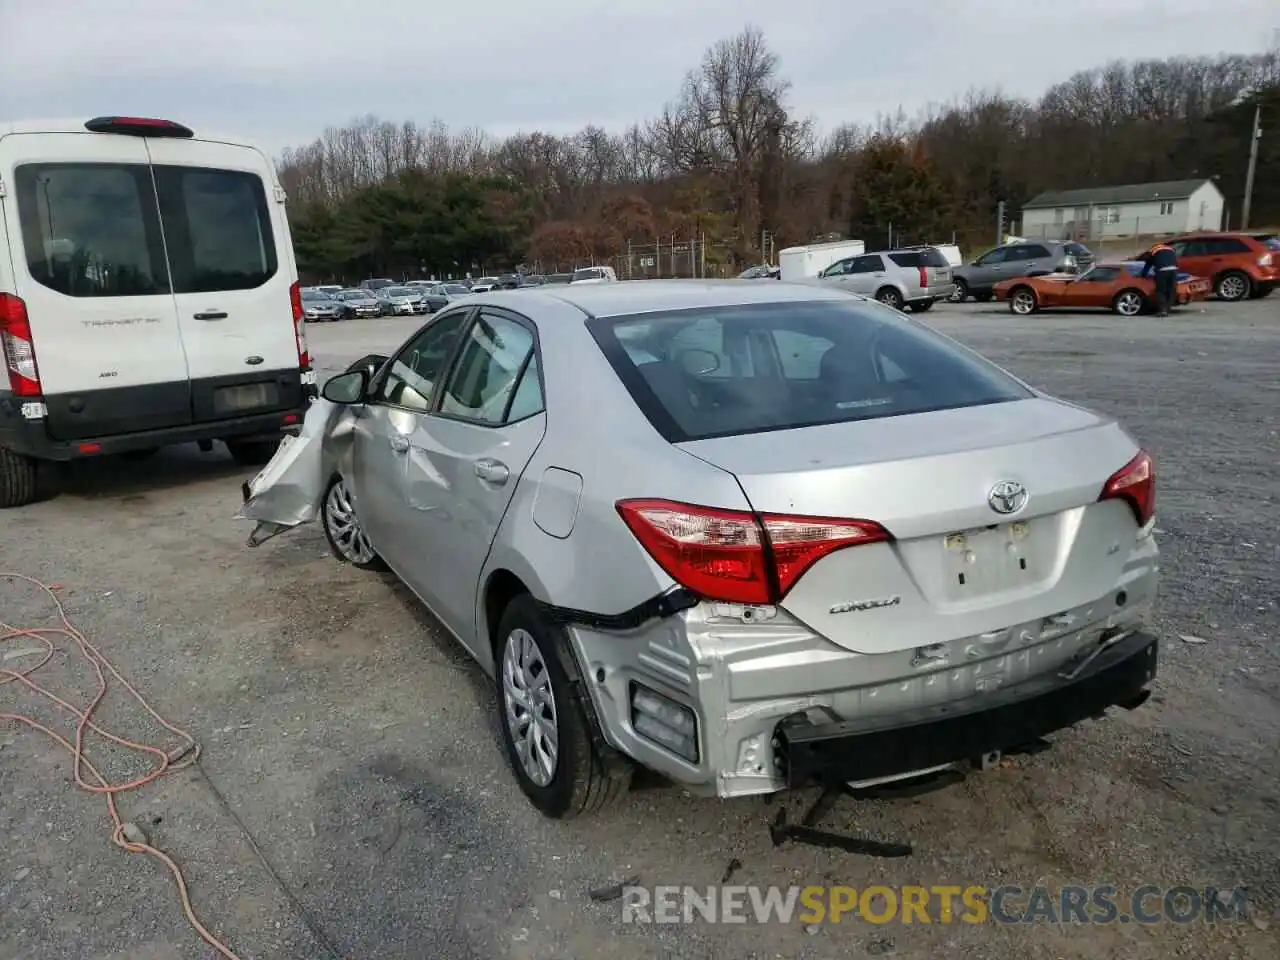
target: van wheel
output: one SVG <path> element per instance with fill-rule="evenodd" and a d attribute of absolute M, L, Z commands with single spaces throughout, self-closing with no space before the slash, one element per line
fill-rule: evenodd
<path fill-rule="evenodd" d="M 279 445 L 279 440 L 223 440 L 229 453 L 236 463 L 245 466 L 260 466 L 269 462 Z"/>
<path fill-rule="evenodd" d="M 59 491 L 57 464 L 45 462 L 0 447 L 0 509 L 20 507 L 55 497 Z"/>
<path fill-rule="evenodd" d="M 569 819 L 598 812 L 618 801 L 629 789 L 633 768 L 631 762 L 605 743 L 563 628 L 547 622 L 531 596 L 524 593 L 510 601 L 500 620 L 496 653 L 497 700 L 504 745 L 510 765 L 523 793 L 540 812 L 553 819 Z"/>

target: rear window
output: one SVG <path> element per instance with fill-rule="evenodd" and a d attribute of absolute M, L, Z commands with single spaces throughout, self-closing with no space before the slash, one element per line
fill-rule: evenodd
<path fill-rule="evenodd" d="M 170 289 L 150 173 L 145 164 L 55 164 L 22 164 L 15 170 L 15 192 L 28 271 L 36 282 L 66 296 L 82 298 L 168 294 Z"/>
<path fill-rule="evenodd" d="M 923 265 L 922 256 L 919 252 L 913 251 L 908 252 L 894 253 L 888 254 L 890 260 L 898 266 L 906 268 L 916 268 Z"/>
<path fill-rule="evenodd" d="M 1092 255 L 1088 248 L 1078 243 L 1067 243 L 1064 248 L 1066 254 L 1078 259 L 1091 257 Z"/>
<path fill-rule="evenodd" d="M 594 269 L 586 269 L 576 270 L 572 276 L 572 281 L 579 281 L 593 279 L 601 279 L 604 275 L 601 269 L 596 268 Z"/>
<path fill-rule="evenodd" d="M 668 441 L 675 442 L 895 416 L 1024 399 L 1032 395 L 1023 386 L 991 365 L 943 337 L 883 306 L 853 300 L 761 304 L 594 319 L 587 325 L 638 406 Z"/>

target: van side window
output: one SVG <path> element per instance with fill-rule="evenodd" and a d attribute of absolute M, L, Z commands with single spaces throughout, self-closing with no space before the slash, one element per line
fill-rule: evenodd
<path fill-rule="evenodd" d="M 176 294 L 252 289 L 263 285 L 277 273 L 278 265 L 268 203 L 262 179 L 254 173 L 203 168 L 156 165 L 154 171 Z"/>
<path fill-rule="evenodd" d="M 27 266 L 35 282 L 67 296 L 89 298 L 166 294 L 170 293 L 148 167 L 140 164 L 51 163 L 19 165 L 15 172 L 16 197 Z"/>

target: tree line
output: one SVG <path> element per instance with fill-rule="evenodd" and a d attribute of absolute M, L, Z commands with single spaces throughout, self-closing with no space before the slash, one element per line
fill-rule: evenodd
<path fill-rule="evenodd" d="M 1252 204 L 1254 225 L 1280 220 L 1280 53 L 1116 62 L 1075 74 L 1031 101 L 980 90 L 911 118 L 900 111 L 868 125 L 846 124 L 821 137 L 814 122 L 796 113 L 782 66 L 758 29 L 750 27 L 710 47 L 660 114 L 615 134 L 590 125 L 571 137 L 527 132 L 499 140 L 478 129 L 451 130 L 437 122 L 425 127 L 365 117 L 282 154 L 279 162 L 300 266 L 315 279 L 383 275 L 458 275 L 530 264 L 600 261 L 626 252 L 628 244 L 706 238 L 705 249 L 728 269 L 760 262 L 766 234 L 776 248 L 824 237 L 851 236 L 875 246 L 896 242 L 939 242 L 954 237 L 964 246 L 991 243 L 998 200 L 1016 217 L 1019 206 L 1042 191 L 1199 177 L 1215 179 L 1238 223 L 1255 106 L 1261 106 L 1264 121 Z"/>

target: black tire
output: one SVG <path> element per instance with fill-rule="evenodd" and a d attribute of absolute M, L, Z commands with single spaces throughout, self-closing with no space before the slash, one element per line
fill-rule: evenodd
<path fill-rule="evenodd" d="M 336 558 L 361 570 L 384 571 L 388 569 L 385 563 L 369 545 L 369 559 L 360 559 L 351 549 L 340 543 L 335 531 L 337 528 L 334 522 L 332 497 L 335 489 L 340 486 L 345 491 L 345 484 L 341 477 L 335 475 L 327 486 L 321 504 L 321 524 L 331 551 Z M 355 528 L 359 530 L 358 516 L 355 516 Z M 350 498 L 347 494 L 347 507 L 351 507 Z"/>
<path fill-rule="evenodd" d="M 1251 278 L 1241 271 L 1231 270 L 1223 273 L 1216 277 L 1214 281 L 1214 293 L 1222 300 L 1229 302 L 1237 302 L 1248 298 L 1252 295 L 1253 285 Z M 1224 287 L 1228 288 L 1228 292 L 1224 292 Z"/>
<path fill-rule="evenodd" d="M 1009 310 L 1016 316 L 1029 316 L 1039 311 L 1040 307 L 1036 291 L 1030 285 L 1020 284 L 1010 290 L 1008 296 Z"/>
<path fill-rule="evenodd" d="M 58 494 L 58 464 L 46 462 L 0 447 L 0 509 L 14 508 L 28 505 L 52 498 Z"/>
<path fill-rule="evenodd" d="M 913 312 L 926 312 L 934 306 L 935 301 L 931 300 L 912 302 L 909 306 Z"/>
<path fill-rule="evenodd" d="M 901 293 L 894 287 L 885 286 L 876 292 L 875 299 L 885 305 L 901 311 L 904 307 L 904 301 Z"/>
<path fill-rule="evenodd" d="M 224 440 L 227 450 L 236 463 L 243 466 L 258 466 L 265 465 L 274 455 L 279 445 L 279 440 Z"/>
<path fill-rule="evenodd" d="M 962 279 L 957 279 L 953 282 L 955 288 L 950 300 L 956 303 L 962 303 L 966 301 L 969 295 L 969 290 L 966 282 Z"/>
<path fill-rule="evenodd" d="M 1150 310 L 1151 306 L 1142 291 L 1132 288 L 1127 288 L 1118 292 L 1112 300 L 1111 307 L 1112 312 L 1118 315 L 1130 318 L 1138 316 Z M 1136 296 L 1138 305 L 1137 311 L 1133 311 L 1131 306 L 1125 306 L 1133 303 Z"/>
<path fill-rule="evenodd" d="M 600 812 L 620 800 L 628 791 L 633 771 L 632 763 L 604 742 L 592 705 L 563 628 L 547 623 L 531 596 L 525 593 L 513 599 L 503 612 L 495 642 L 496 699 L 505 750 L 511 768 L 523 793 L 540 812 L 549 818 L 566 820 Z M 559 748 L 553 773 L 547 785 L 538 785 L 525 771 L 514 745 L 504 690 L 504 653 L 513 633 L 527 631 L 535 643 L 551 686 Z"/>
<path fill-rule="evenodd" d="M 989 302 L 993 297 L 993 293 L 989 291 L 976 294 L 973 295 L 976 302 L 983 303 Z"/>

